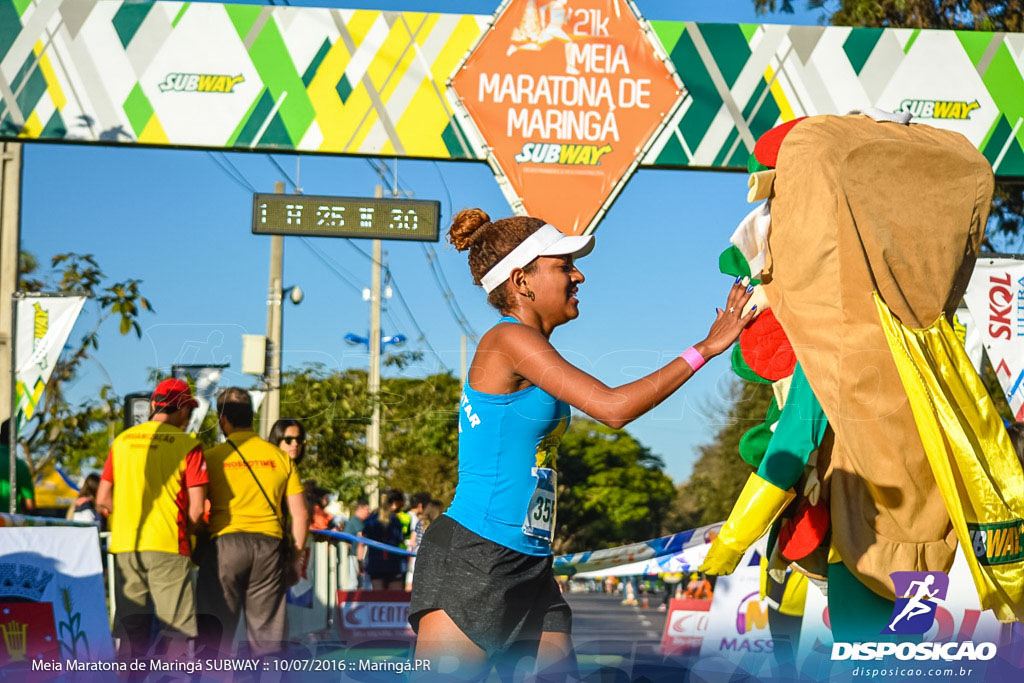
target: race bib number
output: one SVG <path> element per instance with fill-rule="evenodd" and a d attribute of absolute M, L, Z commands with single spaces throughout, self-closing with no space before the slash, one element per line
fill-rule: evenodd
<path fill-rule="evenodd" d="M 556 516 L 556 502 L 557 474 L 553 469 L 534 467 L 532 473 L 536 480 L 536 485 L 532 495 L 522 529 L 524 534 L 544 539 L 549 542 L 552 540 Z"/>

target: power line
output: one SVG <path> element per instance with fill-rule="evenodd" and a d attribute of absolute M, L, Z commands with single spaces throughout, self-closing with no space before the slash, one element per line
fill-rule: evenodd
<path fill-rule="evenodd" d="M 372 255 L 368 253 L 356 245 L 351 239 L 345 241 L 358 253 L 372 263 L 375 263 L 382 268 L 388 281 L 392 286 L 409 318 L 414 327 L 419 334 L 418 341 L 422 341 L 430 350 L 437 359 L 442 368 L 449 370 L 440 356 L 427 339 L 426 334 L 415 317 L 401 292 L 392 270 L 385 264 L 376 262 Z"/>
<path fill-rule="evenodd" d="M 478 340 L 479 336 L 472 327 L 459 306 L 455 297 L 440 266 L 436 252 L 431 245 L 424 245 L 423 249 L 434 280 L 454 320 L 464 333 L 474 341 Z M 401 182 L 397 178 L 389 179 L 386 174 L 387 168 L 383 161 L 377 162 L 371 159 L 366 160 L 384 183 L 393 182 L 395 189 L 401 189 Z M 440 178 L 448 199 L 449 214 L 452 210 L 452 201 L 450 191 L 438 168 Z M 353 245 L 363 256 L 372 260 L 371 256 L 360 250 Z M 405 191 L 412 194 L 407 188 Z"/>
<path fill-rule="evenodd" d="M 256 193 L 255 187 L 248 181 L 246 177 L 223 152 L 219 152 L 220 156 L 224 163 L 226 163 L 237 175 L 240 178 L 248 185 L 252 192 Z"/>
<path fill-rule="evenodd" d="M 344 283 L 361 295 L 362 295 L 362 288 L 355 284 L 345 272 L 339 267 L 333 263 L 313 245 L 311 239 L 304 237 L 300 237 L 301 243 L 305 246 L 330 270 Z"/>
<path fill-rule="evenodd" d="M 373 256 L 362 249 L 355 244 L 353 240 L 347 238 L 346 241 L 355 251 L 368 260 L 373 263 L 383 268 L 387 267 L 383 264 L 376 261 Z"/>
<path fill-rule="evenodd" d="M 220 170 L 226 174 L 233 182 L 241 187 L 248 192 L 256 193 L 255 189 L 248 181 L 244 179 L 244 176 L 240 178 L 234 174 L 224 165 L 220 162 L 212 152 L 206 152 L 212 161 L 213 160 Z"/>
<path fill-rule="evenodd" d="M 273 166 L 277 169 L 284 179 L 288 181 L 296 192 L 298 191 L 298 185 L 280 165 L 272 155 L 268 153 L 266 156 Z"/>
<path fill-rule="evenodd" d="M 423 342 L 435 357 L 442 368 L 447 372 L 451 371 L 444 362 L 442 358 L 426 338 L 426 335 L 416 320 L 401 290 L 389 270 L 388 275 L 394 291 L 406 312 L 420 336 L 418 340 Z"/>
<path fill-rule="evenodd" d="M 433 164 L 446 194 L 449 214 L 449 219 L 454 219 L 454 215 L 452 197 L 447 183 L 439 166 L 438 162 L 434 161 Z"/>
<path fill-rule="evenodd" d="M 479 337 L 468 321 L 458 304 L 456 299 L 437 261 L 437 256 L 431 245 L 422 244 L 423 249 L 436 285 L 440 289 L 445 302 L 449 310 L 456 322 L 465 334 L 474 342 L 478 341 Z"/>

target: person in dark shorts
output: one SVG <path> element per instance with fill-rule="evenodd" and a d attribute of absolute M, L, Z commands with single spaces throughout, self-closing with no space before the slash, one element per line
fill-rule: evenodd
<path fill-rule="evenodd" d="M 404 496 L 401 491 L 394 490 L 381 495 L 380 507 L 367 518 L 362 533 L 365 538 L 401 548 L 405 540 L 405 528 L 398 514 L 404 502 Z M 374 590 L 404 590 L 407 561 L 406 556 L 367 546 L 364 569 Z"/>
<path fill-rule="evenodd" d="M 448 237 L 459 251 L 469 250 L 469 265 L 475 282 L 481 285 L 503 317 L 480 339 L 461 398 L 459 416 L 459 479 L 452 506 L 425 531 L 418 554 L 409 621 L 418 634 L 415 658 L 431 662 L 430 676 L 441 679 L 481 677 L 494 665 L 513 666 L 520 656 L 536 657 L 537 674 L 559 679 L 576 673 L 571 636 L 572 615 L 556 584 L 552 568 L 551 542 L 555 526 L 557 480 L 555 455 L 569 422 L 571 404 L 604 424 L 618 429 L 657 405 L 689 379 L 705 360 L 728 349 L 756 313 L 756 305 L 743 315 L 752 289 L 738 279 L 729 293 L 725 309 L 719 311 L 707 337 L 659 370 L 639 380 L 614 389 L 566 362 L 548 341 L 553 329 L 579 316 L 577 291 L 584 278 L 573 262 L 593 250 L 592 236 L 568 236 L 537 218 L 515 217 L 492 222 L 485 212 L 471 208 L 456 215 Z"/>

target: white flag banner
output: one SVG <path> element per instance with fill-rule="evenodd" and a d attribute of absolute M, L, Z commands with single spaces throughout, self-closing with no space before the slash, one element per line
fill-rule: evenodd
<path fill-rule="evenodd" d="M 78 317 L 86 298 L 82 296 L 26 296 L 16 298 L 16 341 L 15 345 L 16 389 L 16 424 L 18 428 L 33 417 L 54 367 Z"/>
<path fill-rule="evenodd" d="M 254 414 L 258 414 L 267 392 L 263 390 L 249 390 L 248 392 L 251 398 L 253 407 Z"/>
<path fill-rule="evenodd" d="M 1002 387 L 1006 398 L 1017 421 L 1024 421 L 1024 260 L 1005 258 L 984 258 L 978 260 L 964 299 L 979 329 L 983 344 Z"/>
<path fill-rule="evenodd" d="M 62 527 L 6 526 L 0 530 L 0 586 L 0 629 L 5 647 L 0 649 L 0 668 L 15 677 L 12 669 L 22 669 L 20 680 L 32 680 L 37 676 L 28 668 L 33 660 L 91 662 L 112 660 L 114 655 L 105 596 L 98 531 L 97 527 Z M 5 525 L 18 521 L 7 516 Z"/>
<path fill-rule="evenodd" d="M 984 351 L 984 347 L 980 330 L 969 310 L 964 304 L 956 309 L 954 317 L 954 330 L 958 337 L 964 345 L 973 367 L 981 376 Z"/>
<path fill-rule="evenodd" d="M 172 370 L 175 377 L 182 379 L 189 378 L 194 382 L 195 388 L 194 397 L 199 405 L 193 411 L 186 431 L 190 433 L 198 433 L 204 419 L 215 399 L 218 387 L 224 368 L 220 366 L 174 366 Z"/>

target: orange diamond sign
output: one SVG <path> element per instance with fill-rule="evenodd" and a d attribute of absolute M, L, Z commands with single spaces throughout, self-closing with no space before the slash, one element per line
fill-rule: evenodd
<path fill-rule="evenodd" d="M 642 153 L 681 98 L 681 85 L 628 1 L 624 0 L 513 0 L 498 13 L 492 26 L 456 72 L 449 84 L 489 149 L 489 160 L 514 210 L 540 218 L 571 234 L 590 232 L 637 165 Z"/>

